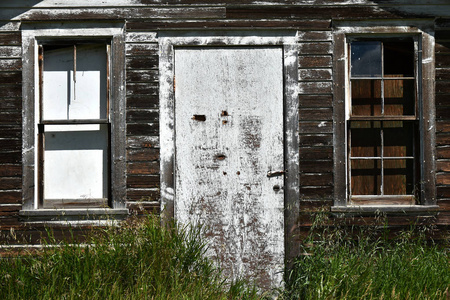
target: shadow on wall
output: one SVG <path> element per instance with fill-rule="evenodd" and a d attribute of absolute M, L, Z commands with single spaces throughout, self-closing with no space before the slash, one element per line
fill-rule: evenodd
<path fill-rule="evenodd" d="M 395 0 L 396 4 L 389 3 L 389 1 L 383 0 L 372 0 L 371 2 L 378 5 L 382 9 L 388 12 L 396 15 L 400 17 L 418 17 L 422 18 L 429 17 L 433 18 L 436 17 L 450 17 L 450 1 L 446 0 L 429 0 L 427 5 L 423 5 L 416 1 L 410 1 L 410 3 L 407 1 L 396 1 Z"/>
<path fill-rule="evenodd" d="M 44 2 L 44 0 L 15 0 L 13 1 L 0 1 L 0 28 L 4 27 L 7 24 L 13 20 L 20 20 L 21 15 L 26 12 L 34 6 L 41 2 Z"/>

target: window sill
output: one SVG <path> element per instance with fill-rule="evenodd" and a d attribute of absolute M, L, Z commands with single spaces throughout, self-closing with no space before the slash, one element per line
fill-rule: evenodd
<path fill-rule="evenodd" d="M 125 208 L 121 209 L 101 208 L 91 208 L 81 209 L 47 209 L 25 210 L 18 211 L 22 221 L 35 223 L 38 222 L 59 222 L 80 223 L 92 221 L 122 220 L 129 215 L 129 210 Z"/>
<path fill-rule="evenodd" d="M 331 212 L 340 213 L 370 214 L 381 213 L 391 213 L 395 214 L 400 213 L 410 213 L 412 214 L 417 213 L 436 214 L 439 210 L 439 206 L 435 205 L 367 205 L 361 206 L 352 205 L 348 206 L 331 206 Z"/>

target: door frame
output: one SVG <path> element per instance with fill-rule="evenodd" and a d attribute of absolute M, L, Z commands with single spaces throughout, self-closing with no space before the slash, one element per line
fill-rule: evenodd
<path fill-rule="evenodd" d="M 299 126 L 298 109 L 299 105 L 298 92 L 298 47 L 296 31 L 272 30 L 256 31 L 242 30 L 224 31 L 166 31 L 158 33 L 159 45 L 159 70 L 160 130 L 160 167 L 161 219 L 164 224 L 173 219 L 176 201 L 175 176 L 176 149 L 175 144 L 175 97 L 174 90 L 176 83 L 174 79 L 174 52 L 177 47 L 219 46 L 223 47 L 244 46 L 281 46 L 283 50 L 283 79 L 284 83 L 283 90 L 283 133 L 284 143 L 283 147 L 285 172 L 284 181 L 284 209 L 285 267 L 290 268 L 294 259 L 299 253 L 299 228 L 298 224 L 300 204 L 299 181 Z"/>

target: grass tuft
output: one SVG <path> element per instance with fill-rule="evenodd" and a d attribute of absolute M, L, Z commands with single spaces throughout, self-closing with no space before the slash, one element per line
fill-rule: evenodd
<path fill-rule="evenodd" d="M 331 227 L 314 224 L 313 229 L 307 239 L 302 243 L 301 256 L 297 258 L 291 271 L 287 274 L 286 288 L 283 292 L 282 299 L 450 299 L 449 289 L 450 285 L 450 253 L 448 245 L 435 243 L 425 238 L 425 231 L 418 227 L 413 227 L 394 238 L 388 238 L 389 234 L 387 227 L 378 227 L 361 229 L 335 226 Z"/>
<path fill-rule="evenodd" d="M 86 244 L 61 244 L 60 247 L 44 248 L 40 253 L 19 258 L 0 260 L 0 294 L 3 299 L 259 299 L 256 290 L 243 283 L 237 282 L 230 285 L 225 282 L 220 272 L 205 255 L 206 245 L 201 241 L 201 228 L 181 227 L 173 224 L 166 227 L 160 226 L 158 219 L 150 217 L 142 221 L 120 227 L 111 227 L 89 238 Z M 49 244 L 55 244 L 56 240 L 50 240 Z"/>

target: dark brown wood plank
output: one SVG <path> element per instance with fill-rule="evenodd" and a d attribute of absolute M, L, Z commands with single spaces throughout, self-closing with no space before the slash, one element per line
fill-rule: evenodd
<path fill-rule="evenodd" d="M 328 160 L 333 158 L 333 148 L 331 147 L 300 147 L 299 150 L 299 155 L 301 160 L 299 165 L 303 165 L 305 159 L 306 160 Z M 320 161 L 317 162 L 320 163 Z"/>
<path fill-rule="evenodd" d="M 0 190 L 0 204 L 20 204 L 21 202 L 21 195 L 22 195 L 20 191 L 4 191 Z M 5 209 L 4 207 L 0 207 L 0 210 Z"/>
<path fill-rule="evenodd" d="M 160 176 L 158 175 L 146 175 L 148 176 L 142 175 L 128 175 L 127 178 L 127 188 L 156 188 L 160 186 Z"/>
<path fill-rule="evenodd" d="M 304 81 L 312 80 L 313 81 L 331 81 L 332 79 L 332 70 L 331 68 L 329 69 L 300 69 L 299 72 L 299 80 Z"/>
<path fill-rule="evenodd" d="M 5 58 L 20 58 L 21 56 L 21 47 L 19 46 L 0 46 L 0 57 Z"/>
<path fill-rule="evenodd" d="M 320 134 L 316 134 L 314 135 L 300 135 L 300 147 L 324 146 L 332 146 L 333 144 L 332 142 L 333 140 L 331 133 L 326 135 L 324 134 L 318 135 Z"/>
<path fill-rule="evenodd" d="M 0 83 L 3 84 L 21 84 L 22 80 L 22 72 L 16 71 L 13 71 L 9 72 L 0 72 Z"/>
<path fill-rule="evenodd" d="M 440 80 L 436 81 L 436 93 L 450 93 L 450 81 L 443 81 Z"/>
<path fill-rule="evenodd" d="M 437 189 L 437 197 L 440 198 L 450 198 L 450 186 L 438 186 Z"/>
<path fill-rule="evenodd" d="M 227 7 L 226 14 L 227 19 L 240 19 L 244 18 L 253 19 L 269 19 L 298 18 L 324 19 L 356 18 L 398 18 L 398 15 L 394 12 L 380 9 L 376 6 L 358 6 L 354 5 L 338 6 L 317 6 L 311 5 L 309 6 L 303 5 L 301 6 L 281 6 L 271 7 L 255 6 Z M 415 14 L 411 14 L 412 17 Z"/>
<path fill-rule="evenodd" d="M 449 68 L 450 66 L 450 55 L 446 54 L 436 54 L 436 67 L 439 68 Z"/>
<path fill-rule="evenodd" d="M 3 139 L 14 139 L 19 140 L 21 137 L 22 133 L 21 128 L 19 124 L 15 125 L 9 124 L 7 124 L 3 126 L 0 126 L 0 138 Z"/>
<path fill-rule="evenodd" d="M 436 30 L 435 34 L 435 38 L 439 43 L 440 41 L 441 40 L 450 40 L 450 30 Z"/>
<path fill-rule="evenodd" d="M 333 164 L 332 160 L 319 160 L 309 161 L 303 160 L 300 165 L 300 173 L 331 173 L 333 170 Z"/>
<path fill-rule="evenodd" d="M 127 91 L 126 92 L 127 96 L 138 95 L 150 95 L 154 96 L 159 94 L 159 87 L 157 83 L 127 83 L 126 87 Z"/>
<path fill-rule="evenodd" d="M 0 98 L 20 98 L 22 95 L 22 86 L 18 84 L 12 85 L 5 85 L 0 83 Z M 1 66 L 1 62 L 0 60 L 0 64 Z"/>
<path fill-rule="evenodd" d="M 157 123 L 151 123 L 146 124 L 128 124 L 127 127 L 127 135 L 136 135 L 140 136 L 145 135 L 153 135 L 157 136 L 159 133 L 159 124 Z"/>
<path fill-rule="evenodd" d="M 12 190 L 16 189 L 17 190 L 21 189 L 22 182 L 21 178 L 16 177 L 8 178 L 0 177 L 0 190 Z"/>
<path fill-rule="evenodd" d="M 332 56 L 330 55 L 313 55 L 309 56 L 299 56 L 299 67 L 302 68 L 330 68 L 332 65 Z"/>
<path fill-rule="evenodd" d="M 126 79 L 128 84 L 133 82 L 136 83 L 142 82 L 143 83 L 156 83 L 158 80 L 159 76 L 158 71 L 154 70 L 127 70 Z"/>
<path fill-rule="evenodd" d="M 127 57 L 126 60 L 126 68 L 129 69 L 134 69 L 138 70 L 147 69 L 158 69 L 158 56 L 154 55 L 153 56 L 149 56 L 143 57 L 139 56 L 133 57 Z"/>
<path fill-rule="evenodd" d="M 160 157 L 160 150 L 156 148 L 143 148 L 141 149 L 129 149 L 127 152 L 127 157 L 128 161 L 158 161 Z"/>
<path fill-rule="evenodd" d="M 301 199 L 332 199 L 333 195 L 333 187 L 300 187 L 300 195 Z"/>
<path fill-rule="evenodd" d="M 320 211 L 329 210 L 329 207 L 333 205 L 333 201 L 331 200 L 317 199 L 301 199 L 300 201 L 300 205 L 302 212 L 309 212 Z"/>
<path fill-rule="evenodd" d="M 22 108 L 22 99 L 19 97 L 15 98 L 4 98 L 0 100 L 0 110 L 4 111 L 8 111 L 21 110 Z"/>
<path fill-rule="evenodd" d="M 436 137 L 436 145 L 439 146 L 445 146 L 450 145 L 450 134 L 437 134 Z"/>
<path fill-rule="evenodd" d="M 450 187 L 450 173 L 438 173 L 436 176 L 436 181 L 437 185 L 449 185 Z"/>
<path fill-rule="evenodd" d="M 307 186 L 332 186 L 333 184 L 333 176 L 331 173 L 317 174 L 307 174 L 301 173 L 300 176 L 300 185 L 304 187 Z"/>
<path fill-rule="evenodd" d="M 332 54 L 332 43 L 330 42 L 302 42 L 304 43 L 299 43 L 298 48 L 299 46 L 299 54 L 302 55 L 308 54 L 317 55 L 325 55 Z"/>
<path fill-rule="evenodd" d="M 300 94 L 316 94 L 314 95 L 321 94 L 332 94 L 332 82 L 330 81 L 317 81 L 311 82 L 305 81 L 307 82 L 300 82 L 299 85 L 299 90 Z"/>
<path fill-rule="evenodd" d="M 159 136 L 128 136 L 127 139 L 127 148 L 130 149 L 152 148 L 159 148 Z"/>
<path fill-rule="evenodd" d="M 332 107 L 332 99 L 333 99 L 332 95 L 299 95 L 299 104 L 301 108 L 313 108 L 317 107 L 330 108 Z"/>
<path fill-rule="evenodd" d="M 439 133 L 450 133 L 450 120 L 448 121 L 444 121 L 436 122 L 436 132 Z"/>
<path fill-rule="evenodd" d="M 154 188 L 153 189 L 147 188 L 143 188 L 139 189 L 128 189 L 127 193 L 127 197 L 128 201 L 159 201 L 160 197 L 160 193 L 158 189 Z"/>
<path fill-rule="evenodd" d="M 18 152 L 10 152 L 4 153 L 6 152 L 0 152 L 0 163 L 2 164 L 4 163 L 9 164 L 20 163 L 22 159 L 22 155 L 21 151 L 16 151 Z M 1 144 L 1 140 L 0 142 Z"/>
<path fill-rule="evenodd" d="M 331 31 L 304 31 L 298 33 L 299 40 L 300 42 L 313 41 L 331 41 L 332 39 Z"/>
<path fill-rule="evenodd" d="M 19 58 L 10 58 L 12 59 L 7 58 L 3 58 L 1 59 L 0 60 L 0 71 L 17 71 L 21 70 L 22 66 L 22 60 Z"/>
<path fill-rule="evenodd" d="M 450 41 L 436 41 L 435 48 L 435 52 L 441 54 L 446 53 L 450 54 Z"/>
<path fill-rule="evenodd" d="M 16 9 L 2 9 L 0 12 L 0 19 L 7 17 L 14 13 L 21 14 L 20 20 L 33 21 L 40 21 L 65 20 L 69 21 L 78 20 L 111 20 L 134 19 L 196 19 L 225 18 L 225 7 L 186 6 L 168 7 L 159 7 L 132 7 L 112 8 L 108 7 L 104 8 L 89 7 L 79 8 L 73 8 L 69 9 L 57 7 L 49 8 L 36 8 L 28 10 L 24 13 Z"/>
<path fill-rule="evenodd" d="M 157 44 L 145 43 L 146 44 L 140 43 L 142 44 L 127 44 L 126 47 L 126 55 L 129 56 L 143 56 L 158 55 L 158 46 Z"/>
<path fill-rule="evenodd" d="M 126 117 L 127 123 L 151 123 L 158 122 L 159 117 L 159 113 L 158 111 L 150 110 L 128 110 L 127 113 Z"/>
<path fill-rule="evenodd" d="M 22 142 L 20 139 L 16 138 L 14 139 L 0 139 L 0 152 L 1 152 L 20 151 L 22 147 Z"/>
<path fill-rule="evenodd" d="M 301 108 L 299 111 L 299 117 L 300 121 L 327 121 L 332 120 L 332 116 L 333 110 L 330 108 Z"/>
<path fill-rule="evenodd" d="M 443 147 L 437 147 L 436 151 L 437 155 L 435 156 L 439 159 L 450 159 L 450 145 L 446 145 Z"/>
<path fill-rule="evenodd" d="M 437 172 L 450 172 L 450 160 L 438 160 L 436 163 L 436 168 Z"/>
<path fill-rule="evenodd" d="M 436 119 L 439 120 L 450 120 L 450 106 L 437 106 L 436 109 Z"/>
<path fill-rule="evenodd" d="M 0 46 L 8 46 L 21 45 L 21 36 L 20 32 L 0 32 Z"/>
<path fill-rule="evenodd" d="M 128 96 L 127 97 L 127 109 L 158 109 L 159 107 L 159 99 L 158 95 L 130 95 Z"/>
<path fill-rule="evenodd" d="M 450 106 L 450 95 L 446 94 L 437 94 L 435 100 L 436 106 Z M 449 70 L 450 72 L 450 69 Z"/>
<path fill-rule="evenodd" d="M 128 174 L 137 175 L 154 175 L 159 174 L 160 169 L 160 165 L 159 162 L 131 162 L 127 164 L 127 170 Z"/>
<path fill-rule="evenodd" d="M 172 29 L 209 29 L 232 28 L 253 28 L 251 29 L 259 28 L 304 29 L 329 29 L 331 21 L 329 19 L 323 20 L 288 19 L 272 20 L 263 20 L 257 19 L 251 20 L 245 19 L 233 20 L 221 20 L 207 21 L 177 20 L 163 21 L 159 20 L 140 22 L 127 22 L 127 30 L 149 30 Z"/>
<path fill-rule="evenodd" d="M 4 112 L 0 112 L 0 125 L 4 125 L 21 124 L 22 118 L 21 112 L 15 111 L 2 111 Z"/>
<path fill-rule="evenodd" d="M 333 125 L 331 121 L 301 121 L 299 124 L 299 130 L 300 134 L 311 133 L 332 133 L 333 129 Z"/>

